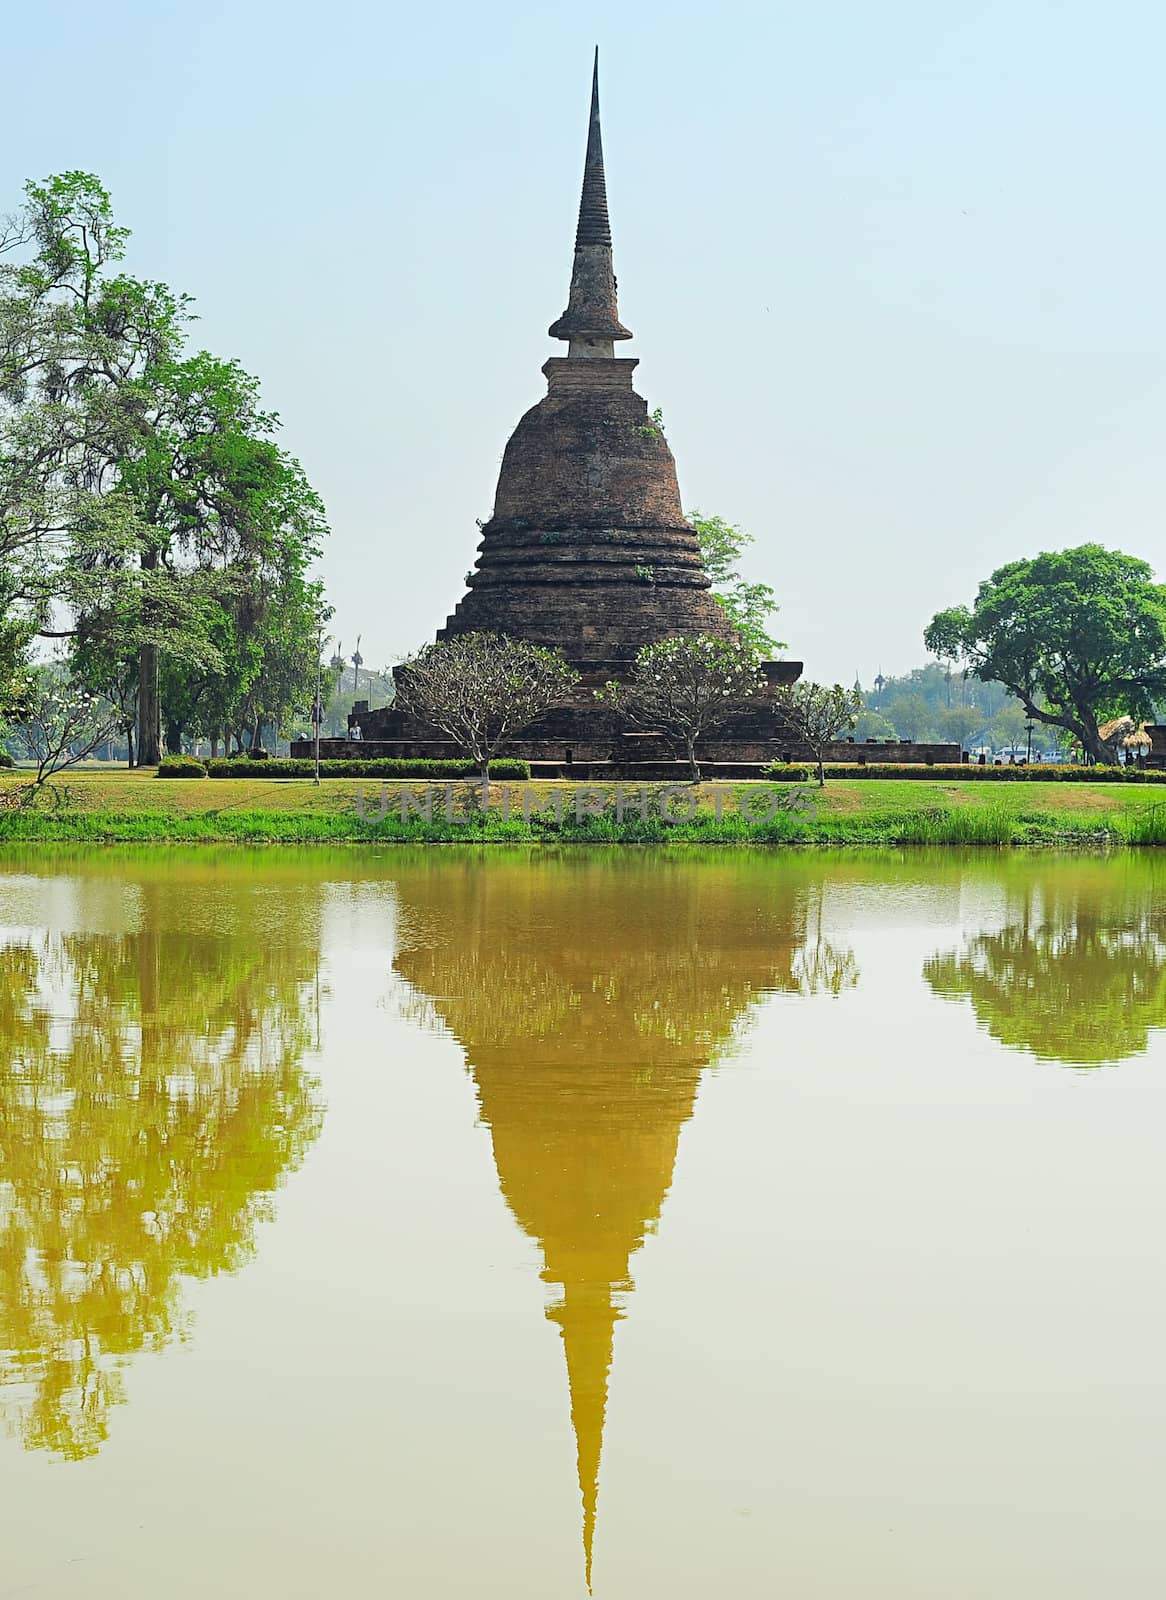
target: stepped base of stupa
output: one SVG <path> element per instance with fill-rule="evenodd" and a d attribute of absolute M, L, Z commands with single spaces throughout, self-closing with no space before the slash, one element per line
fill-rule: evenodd
<path fill-rule="evenodd" d="M 509 742 L 499 756 L 527 761 L 535 775 L 618 780 L 658 780 L 688 774 L 681 752 L 660 733 L 632 731 L 618 714 L 594 696 L 594 689 L 583 683 L 568 703 L 550 710 Z M 814 753 L 784 726 L 774 702 L 779 688 L 796 682 L 802 670 L 799 662 L 763 662 L 763 688 L 699 743 L 698 752 L 702 770 L 709 777 L 756 777 L 772 762 L 812 762 Z M 320 759 L 368 761 L 382 759 L 465 760 L 462 750 L 394 705 L 371 710 L 358 703 L 349 725 L 359 725 L 362 738 L 321 738 Z M 922 764 L 960 763 L 960 746 L 953 744 L 920 744 L 843 740 L 830 745 L 824 754 L 827 761 L 866 764 L 879 762 Z M 312 758 L 315 742 L 303 739 L 290 746 L 293 757 Z"/>

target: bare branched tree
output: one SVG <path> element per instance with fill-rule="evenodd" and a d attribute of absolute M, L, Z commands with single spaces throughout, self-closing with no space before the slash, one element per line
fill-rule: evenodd
<path fill-rule="evenodd" d="M 458 636 L 428 645 L 406 665 L 400 679 L 396 703 L 414 717 L 445 736 L 481 769 L 484 800 L 488 790 L 489 762 L 519 733 L 546 711 L 567 699 L 579 676 L 557 651 L 499 634 L 482 632 Z"/>
<path fill-rule="evenodd" d="M 23 692 L 15 734 L 28 755 L 37 765 L 34 788 L 39 788 L 49 776 L 87 758 L 116 732 L 121 724 L 122 713 L 108 701 L 94 694 L 55 667 L 43 666 L 32 671 Z"/>
<path fill-rule="evenodd" d="M 780 689 L 775 700 L 775 710 L 781 721 L 797 739 L 810 747 L 817 765 L 819 786 L 824 786 L 825 778 L 823 759 L 824 747 L 853 725 L 863 705 L 861 693 L 857 688 L 846 688 L 838 683 L 827 687 L 807 680 Z"/>
<path fill-rule="evenodd" d="M 701 779 L 697 750 L 700 740 L 755 694 L 760 684 L 756 657 L 747 647 L 709 635 L 685 635 L 652 643 L 638 651 L 631 676 L 624 682 L 608 682 L 601 694 L 633 727 L 661 734 L 671 746 L 684 750 L 693 783 Z"/>

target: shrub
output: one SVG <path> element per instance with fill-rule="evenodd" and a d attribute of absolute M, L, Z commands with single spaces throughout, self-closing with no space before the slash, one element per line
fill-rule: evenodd
<path fill-rule="evenodd" d="M 14 766 L 14 759 L 10 752 L 0 747 L 0 768 L 10 768 Z"/>
<path fill-rule="evenodd" d="M 912 763 L 865 763 L 825 763 L 827 777 L 851 779 L 904 779 L 981 782 L 1032 782 L 1149 784 L 1166 782 L 1166 771 L 1134 768 L 1071 765 L 991 766 Z M 765 778 L 804 781 L 805 768 L 776 762 L 761 771 Z"/>
<path fill-rule="evenodd" d="M 321 777 L 473 779 L 479 777 L 479 768 L 472 762 L 457 760 L 383 758 L 363 760 L 321 760 L 320 768 Z M 272 758 L 263 765 L 263 776 L 274 778 L 301 778 L 314 776 L 314 761 L 305 758 L 283 759 Z M 230 778 L 255 776 L 255 763 L 246 758 L 211 760 L 206 768 L 212 778 Z M 528 779 L 530 774 L 529 762 L 512 759 L 498 759 L 489 764 L 490 777 L 500 779 Z"/>
<path fill-rule="evenodd" d="M 786 781 L 796 783 L 810 782 L 811 770 L 808 766 L 803 765 L 775 762 L 761 770 L 759 776 L 767 780 Z M 832 776 L 840 776 L 844 775 L 827 764 L 827 772 Z"/>
<path fill-rule="evenodd" d="M 207 764 L 197 758 L 183 754 L 165 756 L 157 770 L 157 776 L 161 778 L 204 777 L 208 775 Z"/>

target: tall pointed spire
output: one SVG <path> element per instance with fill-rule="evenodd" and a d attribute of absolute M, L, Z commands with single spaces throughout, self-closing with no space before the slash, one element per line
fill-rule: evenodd
<path fill-rule="evenodd" d="M 569 341 L 568 357 L 607 358 L 614 356 L 613 341 L 632 338 L 631 332 L 619 321 L 612 258 L 612 241 L 607 202 L 599 106 L 597 46 L 594 61 L 588 136 L 568 308 L 549 330 L 550 336 Z"/>
<path fill-rule="evenodd" d="M 598 47 L 595 48 L 588 137 L 576 240 L 576 246 L 598 244 L 611 246 L 612 240 L 607 202 L 603 157 L 598 84 Z"/>

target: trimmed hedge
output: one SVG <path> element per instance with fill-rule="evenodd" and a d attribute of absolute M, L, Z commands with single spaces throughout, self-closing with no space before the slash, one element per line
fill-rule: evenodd
<path fill-rule="evenodd" d="M 905 779 L 956 781 L 1153 784 L 1166 782 L 1166 770 L 1063 764 L 1043 764 L 1004 766 L 907 763 L 901 764 L 875 763 L 827 763 L 824 768 L 827 778 L 860 779 Z M 817 770 L 809 767 L 773 763 L 762 771 L 764 778 L 806 781 Z"/>
<path fill-rule="evenodd" d="M 207 765 L 202 761 L 189 755 L 177 754 L 164 757 L 157 770 L 157 776 L 163 778 L 204 777 L 208 775 Z"/>
<path fill-rule="evenodd" d="M 321 777 L 473 779 L 479 777 L 479 768 L 472 762 L 454 760 L 387 758 L 363 760 L 320 760 Z M 301 778 L 314 776 L 314 762 L 310 759 L 270 759 L 260 763 L 247 758 L 211 760 L 206 767 L 211 778 L 230 778 L 262 776 L 266 778 Z M 511 759 L 500 759 L 489 763 L 490 777 L 500 779 L 530 779 L 529 762 Z"/>

